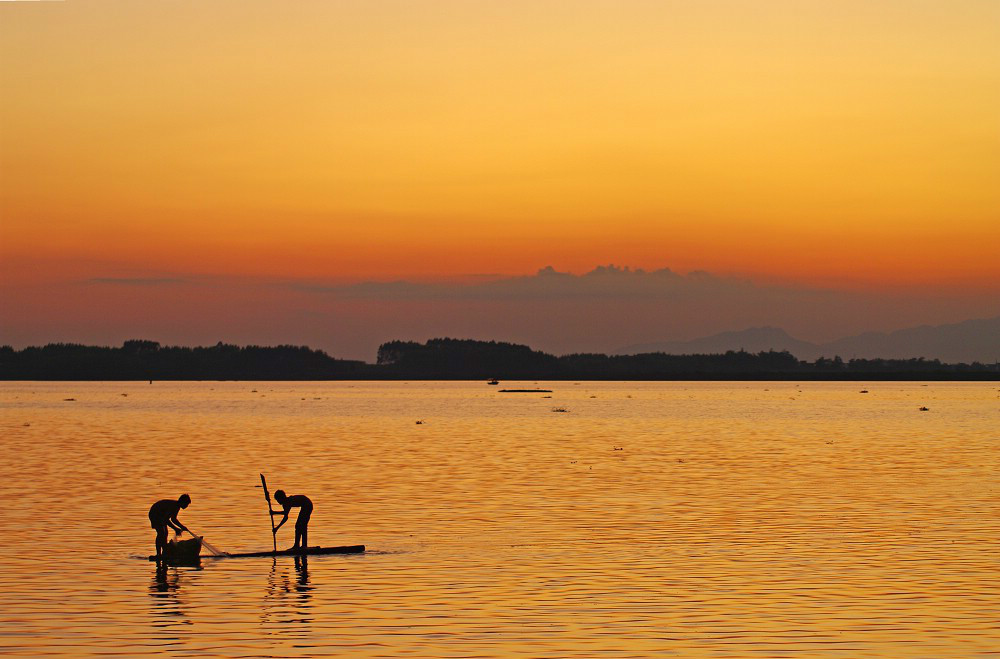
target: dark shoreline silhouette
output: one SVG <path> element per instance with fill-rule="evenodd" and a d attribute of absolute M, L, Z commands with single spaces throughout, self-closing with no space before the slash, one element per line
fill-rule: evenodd
<path fill-rule="evenodd" d="M 501 380 L 954 380 L 988 381 L 1000 380 L 1000 364 L 949 364 L 927 359 L 842 359 L 838 356 L 803 362 L 788 352 L 763 352 L 729 351 L 719 354 L 672 355 L 661 353 L 630 355 L 580 354 L 556 356 L 511 343 L 444 338 L 425 342 L 390 341 L 379 347 L 376 364 L 334 358 L 322 351 L 302 346 L 239 346 L 220 343 L 210 347 L 168 347 L 153 341 L 130 340 L 118 348 L 59 343 L 16 350 L 9 346 L 0 346 L 0 380 L 108 380 L 112 381 L 201 380 L 482 380 L 495 377 Z"/>

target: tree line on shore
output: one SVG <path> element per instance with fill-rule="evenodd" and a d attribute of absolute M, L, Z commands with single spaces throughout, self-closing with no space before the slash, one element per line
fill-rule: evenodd
<path fill-rule="evenodd" d="M 392 341 L 379 346 L 376 363 L 333 358 L 323 351 L 301 346 L 240 346 L 221 343 L 208 347 L 161 346 L 157 341 L 128 340 L 119 348 L 60 343 L 16 350 L 9 346 L 0 346 L 0 380 L 471 380 L 492 378 L 530 380 L 618 380 L 759 379 L 770 380 L 797 379 L 1000 380 L 1000 364 L 949 364 L 927 359 L 863 359 L 819 358 L 812 362 L 799 360 L 787 351 L 750 353 L 742 350 L 715 354 L 678 355 L 655 353 L 633 355 L 575 354 L 556 356 L 513 343 L 442 338 L 424 342 Z"/>

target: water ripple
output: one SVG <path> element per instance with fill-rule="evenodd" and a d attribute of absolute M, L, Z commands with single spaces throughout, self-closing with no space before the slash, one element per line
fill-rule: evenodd
<path fill-rule="evenodd" d="M 0 654 L 18 656 L 324 657 L 749 657 L 971 657 L 995 655 L 1000 644 L 1000 559 L 996 546 L 1000 410 L 991 384 L 845 383 L 537 383 L 553 390 L 552 399 L 501 396 L 480 383 L 7 383 L 0 386 L 0 492 L 6 505 L 0 519 Z M 142 559 L 153 542 L 145 515 L 151 501 L 189 491 L 194 501 L 181 519 L 226 550 L 259 550 L 270 546 L 269 524 L 256 478 L 263 469 L 273 487 L 305 492 L 317 503 L 309 538 L 324 545 L 366 543 L 366 555 L 205 561 L 200 568 L 158 567 Z M 934 416 L 916 413 L 917 400 L 934 400 Z"/>

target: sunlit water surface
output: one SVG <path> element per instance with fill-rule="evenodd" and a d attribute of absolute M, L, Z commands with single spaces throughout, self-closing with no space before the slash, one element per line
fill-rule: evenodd
<path fill-rule="evenodd" d="M 505 383 L 495 388 L 479 382 L 345 383 L 0 383 L 0 498 L 0 653 L 25 656 L 168 655 L 183 657 L 615 657 L 700 656 L 976 657 L 1000 653 L 1000 554 L 998 550 L 1000 395 L 997 383 Z M 257 472 L 265 471 L 271 488 L 308 494 L 316 504 L 309 537 L 314 545 L 367 544 L 366 555 L 202 561 L 201 568 L 158 568 L 142 559 L 154 546 L 146 509 L 157 499 L 190 493 L 194 501 L 180 519 L 225 551 L 269 549 L 272 537 Z M 553 394 L 503 394 L 502 387 L 549 387 Z M 279 535 L 281 546 L 291 544 L 291 522 Z"/>

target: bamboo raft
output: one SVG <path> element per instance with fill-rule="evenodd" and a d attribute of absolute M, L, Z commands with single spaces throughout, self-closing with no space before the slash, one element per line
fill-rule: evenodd
<path fill-rule="evenodd" d="M 350 545 L 352 546 L 316 547 L 302 548 L 295 550 L 268 551 L 199 556 L 196 552 L 193 556 L 189 553 L 183 556 L 179 555 L 165 555 L 161 560 L 154 556 L 149 556 L 149 561 L 164 560 L 170 562 L 192 561 L 202 559 L 248 558 L 259 557 L 306 556 L 340 554 L 355 554 L 364 553 L 366 549 L 365 545 Z"/>

